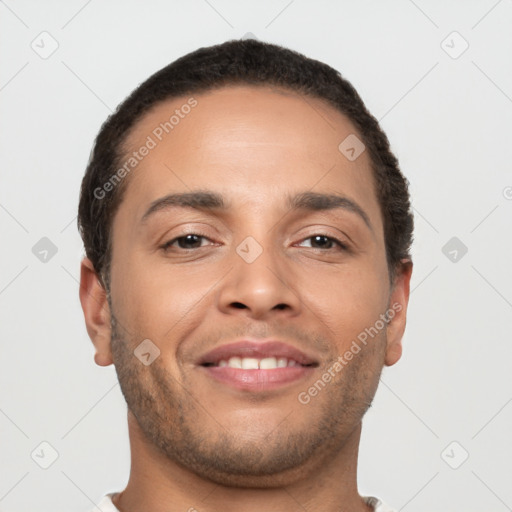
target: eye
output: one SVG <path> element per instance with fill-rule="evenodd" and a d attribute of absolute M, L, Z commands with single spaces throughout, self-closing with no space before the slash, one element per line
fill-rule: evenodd
<path fill-rule="evenodd" d="M 329 250 L 334 248 L 334 246 L 338 246 L 338 250 L 348 250 L 348 246 L 344 243 L 337 239 L 323 234 L 316 234 L 312 236 L 304 239 L 302 243 L 308 240 L 311 240 L 311 248 Z"/>
<path fill-rule="evenodd" d="M 165 251 L 173 247 L 186 250 L 196 249 L 203 247 L 201 243 L 203 239 L 204 240 L 209 240 L 206 236 L 196 233 L 190 233 L 175 238 L 165 243 L 162 247 Z M 177 242 L 177 247 L 175 245 Z"/>
<path fill-rule="evenodd" d="M 201 243 L 204 241 L 212 241 L 204 235 L 197 233 L 188 233 L 175 238 L 165 243 L 162 247 L 162 249 L 167 250 L 173 248 L 177 249 L 190 250 L 198 249 L 208 244 Z M 311 241 L 309 246 L 314 249 L 327 250 L 332 250 L 337 246 L 339 250 L 348 250 L 348 246 L 344 243 L 337 239 L 323 234 L 316 234 L 303 240 L 299 245 L 300 245 L 307 241 Z"/>

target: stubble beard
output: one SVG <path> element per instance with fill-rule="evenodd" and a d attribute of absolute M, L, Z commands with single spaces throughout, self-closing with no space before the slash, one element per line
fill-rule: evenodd
<path fill-rule="evenodd" d="M 262 436 L 255 436 L 251 439 L 242 432 L 230 431 L 222 424 L 222 418 L 215 418 L 194 396 L 192 386 L 185 381 L 180 382 L 161 364 L 162 358 L 158 358 L 149 366 L 144 365 L 132 354 L 138 342 L 123 335 L 111 307 L 112 356 L 123 395 L 146 440 L 170 461 L 203 478 L 225 486 L 273 487 L 288 483 L 319 467 L 327 458 L 336 456 L 342 449 L 347 439 L 361 424 L 362 417 L 371 405 L 382 367 L 379 360 L 383 360 L 383 351 L 377 345 L 367 348 L 379 354 L 359 354 L 343 368 L 341 378 L 328 384 L 320 393 L 324 397 L 316 397 L 310 404 L 298 405 L 297 397 L 293 396 L 289 411 L 281 411 L 283 419 L 276 428 Z M 302 428 L 296 429 L 298 414 Z M 322 398 L 322 410 L 315 401 Z M 307 408 L 316 405 L 315 410 Z"/>

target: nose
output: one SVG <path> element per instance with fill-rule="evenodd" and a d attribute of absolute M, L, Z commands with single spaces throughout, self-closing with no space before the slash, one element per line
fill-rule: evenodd
<path fill-rule="evenodd" d="M 291 317 L 300 314 L 301 303 L 298 293 L 295 289 L 297 282 L 289 263 L 283 254 L 279 254 L 279 250 L 265 249 L 252 239 L 247 245 L 240 244 L 231 256 L 231 270 L 223 281 L 218 297 L 218 307 L 223 313 L 240 315 L 256 319 L 269 320 L 276 315 Z M 261 252 L 253 261 L 254 251 Z"/>

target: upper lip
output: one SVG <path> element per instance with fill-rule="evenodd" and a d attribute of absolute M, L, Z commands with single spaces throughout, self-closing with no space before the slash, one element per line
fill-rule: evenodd
<path fill-rule="evenodd" d="M 302 365 L 319 365 L 316 359 L 293 346 L 283 342 L 273 340 L 265 341 L 261 341 L 241 340 L 219 346 L 201 356 L 198 362 L 199 365 L 212 364 L 217 364 L 222 360 L 228 360 L 232 357 L 241 357 L 239 358 L 249 357 L 261 359 L 271 357 L 292 359 Z"/>

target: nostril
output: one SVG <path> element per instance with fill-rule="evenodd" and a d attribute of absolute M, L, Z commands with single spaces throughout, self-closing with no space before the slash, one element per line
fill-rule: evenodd
<path fill-rule="evenodd" d="M 248 308 L 245 304 L 238 302 L 234 302 L 230 305 L 238 309 L 246 309 Z M 284 303 L 281 303 L 274 306 L 274 309 L 277 309 L 282 310 L 287 308 L 289 306 L 288 305 Z"/>

